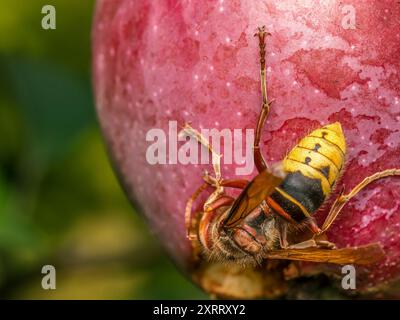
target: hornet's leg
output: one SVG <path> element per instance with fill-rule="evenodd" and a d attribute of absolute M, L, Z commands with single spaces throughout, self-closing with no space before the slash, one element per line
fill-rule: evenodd
<path fill-rule="evenodd" d="M 204 204 L 203 211 L 199 214 L 193 217 L 192 214 L 192 210 L 193 204 L 199 196 L 211 183 L 207 181 L 199 187 L 188 200 L 186 205 L 185 212 L 185 223 L 187 238 L 191 241 L 195 257 L 200 252 L 198 235 L 199 223 L 205 213 L 207 215 L 212 215 L 212 212 L 223 206 L 227 206 L 232 204 L 234 202 L 234 198 L 228 196 L 223 194 L 213 200 L 212 202 L 208 201 Z M 239 179 L 237 180 L 233 179 L 231 180 L 222 180 L 221 185 L 225 187 L 229 187 L 243 189 L 247 185 L 248 181 L 243 179 Z M 205 180 L 207 178 L 203 177 Z"/>
<path fill-rule="evenodd" d="M 206 182 L 199 187 L 192 195 L 187 202 L 185 210 L 185 222 L 187 233 L 187 237 L 191 240 L 196 238 L 196 232 L 194 226 L 192 219 L 192 210 L 193 204 L 202 192 L 210 185 L 212 185 L 212 182 L 207 180 L 210 176 L 205 175 L 203 178 Z M 231 179 L 227 180 L 222 180 L 220 186 L 233 188 L 244 189 L 248 182 L 248 180 L 242 179 Z M 212 202 L 207 205 L 206 210 L 216 205 Z M 222 196 L 214 201 L 219 200 Z"/>
<path fill-rule="evenodd" d="M 226 180 L 222 180 L 221 183 L 222 186 L 227 187 L 240 189 L 244 189 L 248 183 L 249 181 L 250 180 L 242 179 L 228 179 Z"/>
<path fill-rule="evenodd" d="M 321 229 L 318 226 L 314 219 L 311 219 L 308 224 L 307 226 L 310 231 L 314 234 L 319 234 L 321 233 Z"/>
<path fill-rule="evenodd" d="M 197 141 L 208 149 L 212 156 L 212 160 L 213 168 L 215 176 L 211 176 L 206 172 L 203 178 L 207 183 L 215 188 L 214 192 L 210 195 L 205 204 L 205 206 L 212 202 L 224 193 L 224 190 L 220 183 L 222 179 L 221 176 L 221 168 L 220 161 L 221 155 L 216 153 L 206 138 L 199 132 L 188 124 L 185 124 L 183 128 L 179 134 L 181 136 L 187 135 L 192 137 L 196 139 Z"/>
<path fill-rule="evenodd" d="M 179 135 L 187 135 L 193 137 L 200 143 L 208 149 L 212 155 L 212 160 L 215 177 L 208 176 L 208 173 L 203 178 L 205 181 L 192 195 L 188 200 L 185 209 L 185 225 L 188 239 L 191 241 L 194 248 L 197 244 L 198 237 L 197 235 L 198 219 L 202 217 L 192 217 L 192 210 L 193 204 L 202 192 L 210 185 L 215 187 L 215 191 L 210 195 L 207 201 L 212 202 L 214 199 L 223 194 L 223 187 L 218 184 L 221 179 L 220 160 L 221 156 L 214 151 L 209 143 L 205 137 L 201 135 L 198 131 L 193 128 L 188 124 L 185 125 Z"/>
<path fill-rule="evenodd" d="M 311 248 L 316 247 L 314 248 L 334 249 L 336 248 L 335 244 L 324 239 L 314 239 L 314 238 L 300 242 L 292 244 L 289 244 L 287 240 L 287 227 L 285 223 L 281 228 L 280 243 L 282 249 L 304 249 Z M 311 220 L 309 225 L 308 226 L 311 232 L 315 234 L 320 230 L 316 224 L 313 220 Z"/>
<path fill-rule="evenodd" d="M 193 204 L 199 196 L 209 185 L 214 187 L 215 191 L 211 194 L 205 203 L 203 209 L 205 210 L 215 201 L 222 197 L 224 193 L 224 187 L 238 188 L 243 189 L 247 184 L 249 180 L 239 179 L 234 179 L 224 180 L 221 178 L 220 161 L 221 156 L 215 152 L 205 137 L 201 135 L 198 131 L 191 127 L 190 125 L 186 124 L 180 134 L 186 134 L 193 137 L 210 151 L 212 155 L 214 173 L 216 177 L 210 176 L 207 172 L 203 177 L 205 183 L 200 186 L 192 195 L 187 202 L 185 210 L 185 223 L 188 239 L 192 241 L 197 240 L 196 221 L 198 219 L 192 219 L 192 210 Z"/>
<path fill-rule="evenodd" d="M 190 241 L 193 249 L 193 256 L 196 261 L 200 257 L 202 249 L 201 248 L 199 236 L 204 238 L 208 234 L 201 227 L 202 225 L 200 221 L 206 220 L 213 216 L 215 211 L 216 210 L 221 207 L 230 205 L 233 203 L 234 199 L 231 197 L 224 195 L 221 196 L 213 202 L 209 204 L 206 211 L 199 214 L 192 218 L 192 204 L 201 193 L 203 191 L 208 187 L 208 183 L 205 183 L 199 187 L 188 201 L 186 206 L 185 215 L 185 221 L 187 233 L 187 237 Z"/>
<path fill-rule="evenodd" d="M 333 243 L 328 241 L 322 240 L 318 240 L 310 239 L 305 241 L 288 246 L 287 249 L 303 249 L 314 248 L 335 249 L 336 247 L 337 246 Z"/>
<path fill-rule="evenodd" d="M 249 180 L 241 179 L 235 179 L 223 180 L 221 174 L 221 168 L 220 161 L 221 155 L 217 154 L 212 147 L 206 138 L 199 132 L 186 123 L 179 135 L 185 134 L 193 137 L 200 143 L 208 149 L 212 155 L 212 160 L 214 172 L 215 177 L 210 175 L 206 172 L 203 177 L 204 181 L 215 188 L 215 190 L 206 201 L 204 206 L 206 207 L 212 202 L 224 194 L 224 187 L 228 187 L 237 188 L 243 189 L 247 184 Z"/>
<path fill-rule="evenodd" d="M 190 241 L 194 241 L 197 240 L 196 224 L 198 224 L 192 218 L 192 210 L 193 204 L 202 192 L 208 187 L 208 183 L 203 183 L 192 195 L 189 199 L 186 204 L 185 211 L 185 221 L 186 233 L 187 237 Z"/>
<path fill-rule="evenodd" d="M 351 192 L 347 194 L 343 194 L 343 190 L 333 204 L 319 234 L 326 232 L 332 224 L 342 209 L 349 200 L 355 196 L 355 195 L 369 184 L 379 179 L 390 176 L 400 176 L 400 169 L 388 169 L 374 174 L 366 178 L 354 188 Z"/>
<path fill-rule="evenodd" d="M 265 26 L 258 28 L 258 32 L 254 35 L 259 37 L 260 59 L 260 71 L 261 83 L 262 105 L 257 124 L 253 149 L 254 162 L 258 171 L 261 172 L 267 168 L 265 161 L 261 153 L 259 144 L 261 137 L 261 132 L 264 125 L 266 119 L 269 113 L 271 101 L 269 101 L 267 96 L 266 75 L 265 49 L 265 36 L 270 34 L 265 31 Z"/>
<path fill-rule="evenodd" d="M 217 199 L 213 202 L 209 204 L 206 210 L 202 213 L 201 217 L 198 221 L 198 225 L 197 229 L 198 233 L 198 240 L 197 244 L 202 244 L 203 248 L 212 252 L 213 243 L 213 239 L 212 235 L 213 231 L 213 224 L 212 222 L 219 218 L 221 212 L 217 212 L 218 209 L 222 207 L 229 206 L 234 202 L 234 198 L 230 197 L 226 195 L 223 195 Z"/>
<path fill-rule="evenodd" d="M 282 249 L 288 248 L 289 244 L 287 240 L 287 227 L 286 223 L 282 223 L 279 225 L 280 237 L 280 245 Z"/>
<path fill-rule="evenodd" d="M 234 198 L 231 197 L 226 195 L 224 195 L 213 201 L 215 202 L 210 203 L 206 210 L 206 212 L 214 211 L 224 206 L 227 206 L 233 203 L 234 202 Z"/>
<path fill-rule="evenodd" d="M 214 151 L 214 150 L 207 139 L 199 132 L 188 124 L 185 124 L 179 134 L 181 136 L 187 135 L 192 137 L 194 138 L 201 144 L 208 149 L 212 156 L 212 162 L 216 181 L 221 179 L 221 171 L 220 158 L 223 157 Z"/>

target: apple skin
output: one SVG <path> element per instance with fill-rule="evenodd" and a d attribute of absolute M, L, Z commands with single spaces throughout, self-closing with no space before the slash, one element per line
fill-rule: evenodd
<path fill-rule="evenodd" d="M 93 27 L 93 77 L 97 110 L 103 133 L 117 172 L 126 192 L 178 265 L 187 270 L 191 257 L 191 247 L 185 236 L 184 219 L 185 202 L 202 182 L 201 176 L 205 169 L 211 170 L 210 165 L 150 165 L 146 160 L 146 150 L 150 144 L 146 139 L 146 133 L 153 128 L 160 128 L 168 132 L 168 121 L 177 121 L 179 126 L 189 121 L 194 128 L 255 128 L 261 101 L 257 39 L 253 37 L 257 26 L 265 25 L 271 34 L 267 39 L 267 80 L 269 97 L 275 99 L 261 138 L 262 153 L 268 163 L 278 162 L 295 143 L 313 129 L 340 120 L 347 140 L 347 164 L 337 189 L 344 187 L 348 191 L 367 176 L 379 171 L 400 166 L 400 8 L 396 1 L 348 1 L 344 4 L 338 1 L 249 1 L 242 0 L 200 1 L 98 0 Z M 357 272 L 357 288 L 361 293 L 377 289 L 388 293 L 400 276 L 400 178 L 394 177 L 374 183 L 359 194 L 347 205 L 327 235 L 339 247 L 354 246 L 376 242 L 380 242 L 386 254 L 384 261 Z M 234 165 L 223 165 L 223 175 L 226 179 L 235 177 Z M 316 215 L 318 222 L 322 223 L 334 195 Z M 304 269 L 330 271 L 330 266 L 305 264 Z M 353 20 L 355 28 L 347 28 Z"/>

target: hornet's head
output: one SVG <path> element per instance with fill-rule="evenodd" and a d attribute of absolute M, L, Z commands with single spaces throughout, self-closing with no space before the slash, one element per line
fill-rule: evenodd
<path fill-rule="evenodd" d="M 276 249 L 279 242 L 279 232 L 276 219 L 273 214 L 265 214 L 263 209 L 260 206 L 255 209 L 234 227 L 229 227 L 224 226 L 224 221 L 229 211 L 230 207 L 224 207 L 217 211 L 205 212 L 200 222 L 199 233 L 199 238 L 206 255 L 211 259 L 227 261 L 225 260 L 231 260 L 243 265 L 252 265 L 259 264 L 263 259 L 265 251 Z"/>

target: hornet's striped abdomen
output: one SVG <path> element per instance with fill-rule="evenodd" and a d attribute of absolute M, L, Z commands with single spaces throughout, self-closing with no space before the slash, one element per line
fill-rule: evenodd
<path fill-rule="evenodd" d="M 282 183 L 270 197 L 267 202 L 271 208 L 282 215 L 299 222 L 314 212 L 321 206 L 325 199 L 330 193 L 339 175 L 344 163 L 346 150 L 345 138 L 339 121 L 315 130 L 301 140 L 289 153 L 283 161 L 284 170 L 288 173 L 286 177 Z"/>

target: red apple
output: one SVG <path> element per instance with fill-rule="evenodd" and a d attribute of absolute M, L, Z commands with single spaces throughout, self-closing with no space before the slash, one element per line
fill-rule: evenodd
<path fill-rule="evenodd" d="M 202 182 L 201 175 L 210 165 L 151 165 L 146 159 L 146 152 L 150 144 L 145 138 L 149 129 L 158 128 L 168 131 L 168 121 L 177 121 L 179 127 L 189 121 L 194 128 L 240 129 L 255 128 L 261 101 L 257 39 L 253 37 L 257 26 L 265 25 L 271 35 L 267 39 L 267 80 L 269 97 L 275 100 L 262 135 L 262 151 L 269 164 L 282 159 L 298 140 L 313 129 L 340 120 L 347 140 L 347 164 L 338 188 L 344 187 L 348 191 L 365 177 L 381 170 L 400 166 L 400 5 L 395 1 L 372 1 L 350 0 L 345 3 L 333 0 L 317 1 L 260 1 L 230 0 L 200 1 L 98 0 L 93 28 L 93 75 L 97 109 L 102 129 L 117 171 L 127 193 L 171 255 L 182 268 L 189 270 L 192 256 L 190 245 L 185 235 L 184 214 L 186 200 Z M 377 264 L 357 270 L 357 288 L 359 292 L 379 291 L 382 295 L 394 286 L 400 275 L 400 178 L 393 177 L 374 183 L 350 201 L 328 233 L 329 239 L 341 247 L 380 242 L 386 254 L 385 259 Z M 267 281 L 280 283 L 272 293 L 260 287 L 250 288 L 266 274 L 254 270 L 254 277 L 235 271 L 239 276 L 231 281 L 242 281 L 250 289 L 226 295 L 238 297 L 279 296 L 285 292 L 287 284 L 273 277 Z M 214 270 L 222 267 L 214 266 L 208 269 L 200 283 L 207 291 L 212 285 L 230 287 L 223 281 L 225 269 L 221 274 Z M 304 273 L 339 271 L 331 266 L 312 264 L 304 266 Z M 223 165 L 223 177 L 235 177 L 235 165 Z M 329 204 L 316 215 L 321 224 L 329 208 Z"/>

